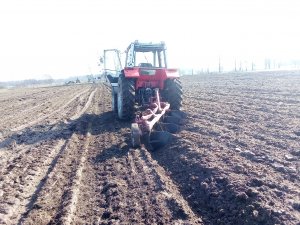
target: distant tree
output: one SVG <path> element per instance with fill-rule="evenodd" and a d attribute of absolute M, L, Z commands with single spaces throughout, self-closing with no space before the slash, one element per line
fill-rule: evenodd
<path fill-rule="evenodd" d="M 265 68 L 266 70 L 271 69 L 271 59 L 267 58 L 265 60 Z"/>
<path fill-rule="evenodd" d="M 54 79 L 50 78 L 49 79 L 43 80 L 42 80 L 44 84 L 49 84 L 50 85 L 54 83 Z"/>
<path fill-rule="evenodd" d="M 254 71 L 255 65 L 253 61 L 252 62 L 251 67 L 252 71 Z"/>
<path fill-rule="evenodd" d="M 237 67 L 236 60 L 235 58 L 234 67 L 234 71 L 237 72 Z"/>
<path fill-rule="evenodd" d="M 278 62 L 277 67 L 279 70 L 281 67 L 281 62 Z"/>
<path fill-rule="evenodd" d="M 245 66 L 245 71 L 248 71 L 248 62 L 246 61 L 244 62 Z"/>

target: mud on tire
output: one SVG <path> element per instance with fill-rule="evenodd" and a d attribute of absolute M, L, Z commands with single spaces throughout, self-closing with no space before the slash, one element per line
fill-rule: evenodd
<path fill-rule="evenodd" d="M 182 105 L 182 89 L 181 82 L 177 79 L 175 79 L 171 80 L 169 79 L 165 81 L 164 97 L 166 101 L 170 103 L 170 108 L 174 110 L 180 110 L 180 109 Z"/>
<path fill-rule="evenodd" d="M 135 81 L 132 79 L 127 79 L 124 74 L 119 75 L 118 84 L 117 104 L 118 117 L 119 119 L 124 120 L 129 120 L 133 118 L 134 114 L 135 94 Z"/>

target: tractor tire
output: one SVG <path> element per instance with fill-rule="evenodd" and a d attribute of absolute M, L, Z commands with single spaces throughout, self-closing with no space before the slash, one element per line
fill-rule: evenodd
<path fill-rule="evenodd" d="M 127 120 L 127 121 L 133 118 L 134 114 L 135 96 L 135 83 L 133 79 L 127 79 L 124 74 L 119 75 L 118 84 L 117 103 L 118 118 L 122 120 Z"/>
<path fill-rule="evenodd" d="M 181 83 L 178 79 L 172 79 L 174 80 L 169 79 L 165 81 L 164 94 L 166 101 L 170 103 L 170 109 L 175 110 L 180 110 L 180 109 L 182 105 L 182 95 L 183 93 Z"/>
<path fill-rule="evenodd" d="M 114 93 L 112 89 L 112 112 L 115 114 L 119 113 L 118 112 L 117 97 L 117 93 Z"/>

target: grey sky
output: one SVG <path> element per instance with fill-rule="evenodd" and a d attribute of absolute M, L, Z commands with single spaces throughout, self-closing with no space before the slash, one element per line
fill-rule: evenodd
<path fill-rule="evenodd" d="M 41 78 L 45 75 L 50 75 L 55 78 L 94 73 L 98 73 L 100 69 L 97 65 L 98 59 L 104 48 L 119 48 L 124 50 L 130 42 L 138 39 L 144 41 L 158 41 L 163 40 L 167 43 L 169 56 L 169 64 L 175 67 L 190 67 L 201 68 L 215 64 L 219 56 L 227 64 L 231 63 L 233 59 L 260 60 L 266 57 L 273 57 L 281 59 L 294 58 L 300 58 L 300 31 L 299 27 L 300 17 L 300 2 L 295 0 L 201 0 L 109 0 L 2 0 L 0 4 L 0 81 L 33 78 Z"/>

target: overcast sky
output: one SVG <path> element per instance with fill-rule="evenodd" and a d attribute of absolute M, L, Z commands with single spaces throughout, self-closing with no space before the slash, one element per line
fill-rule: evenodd
<path fill-rule="evenodd" d="M 0 0 L 0 81 L 33 78 L 42 78 L 49 75 L 55 78 L 98 73 L 100 69 L 97 65 L 100 56 L 104 48 L 118 48 L 124 51 L 128 44 L 136 39 L 144 41 L 165 41 L 168 48 L 169 65 L 176 67 L 190 67 L 201 68 L 215 63 L 219 57 L 225 62 L 235 58 L 240 59 L 259 60 L 265 57 L 283 58 L 300 58 L 300 1 L 294 0 Z"/>

